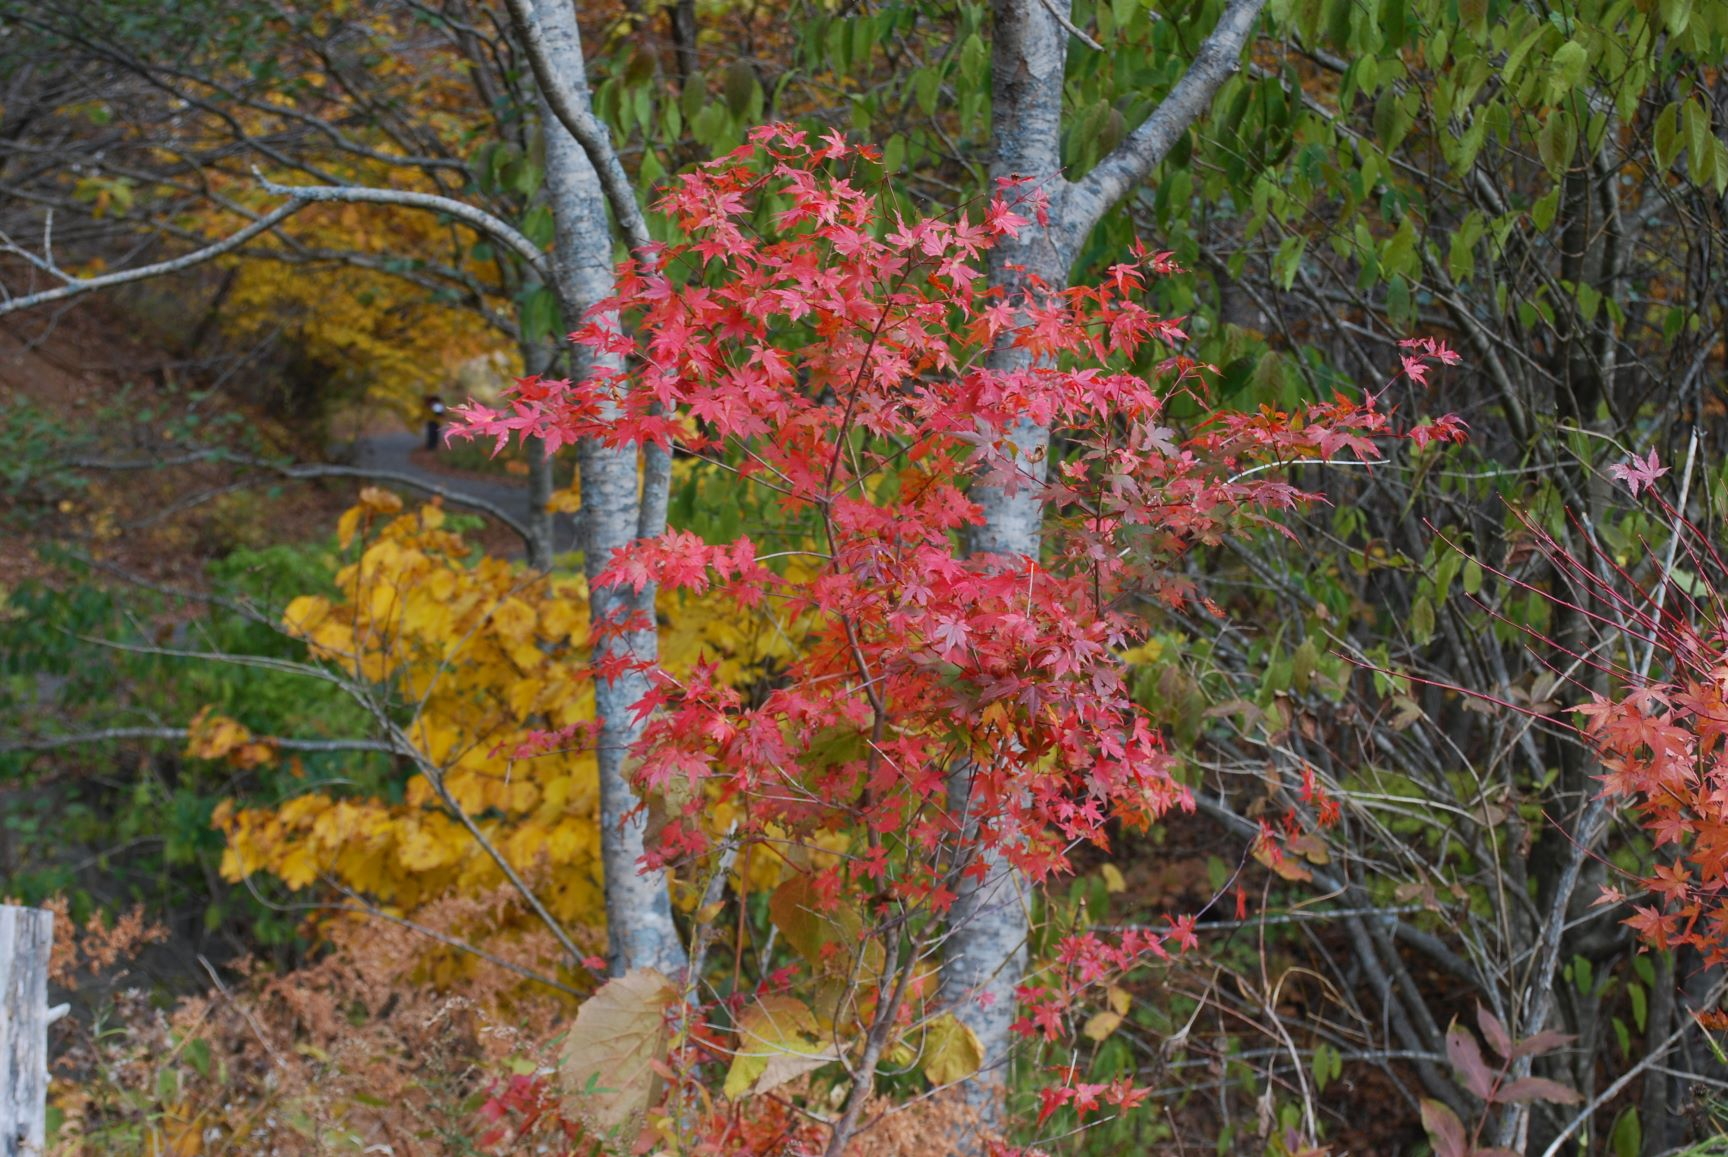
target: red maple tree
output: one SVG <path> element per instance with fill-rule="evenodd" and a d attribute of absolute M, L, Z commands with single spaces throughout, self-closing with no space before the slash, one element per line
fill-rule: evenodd
<path fill-rule="evenodd" d="M 718 592 L 741 610 L 800 623 L 805 646 L 771 686 L 748 699 L 703 665 L 681 680 L 656 669 L 635 782 L 648 798 L 685 801 L 661 830 L 651 858 L 691 875 L 723 840 L 706 815 L 715 799 L 739 803 L 743 820 L 728 842 L 766 846 L 800 865 L 804 903 L 832 914 L 866 896 L 838 951 L 875 943 L 883 966 L 854 971 L 863 1039 L 908 1018 L 923 985 L 908 983 L 939 940 L 960 874 L 981 871 L 980 848 L 994 849 L 1037 882 L 1064 870 L 1077 842 L 1106 846 L 1113 822 L 1141 827 L 1192 801 L 1161 735 L 1127 691 L 1120 654 L 1141 636 L 1135 597 L 1175 604 L 1194 597 L 1176 558 L 1311 500 L 1276 468 L 1318 459 L 1374 459 L 1394 430 L 1375 393 L 1317 403 L 1296 412 L 1207 410 L 1206 368 L 1183 356 L 1183 328 L 1142 304 L 1147 279 L 1170 270 L 1169 255 L 1137 250 L 1095 284 L 1055 290 L 1034 281 L 1015 298 L 982 284 L 982 257 L 998 237 L 1035 226 L 1038 208 L 1006 185 L 976 219 L 885 214 L 874 149 L 771 125 L 734 153 L 675 180 L 658 207 L 685 239 L 621 267 L 613 300 L 574 339 L 630 358 L 627 372 L 576 382 L 524 379 L 503 411 L 472 404 L 459 412 L 471 435 L 667 445 L 718 464 L 777 498 L 772 550 L 747 537 L 715 544 L 678 530 L 618 552 L 600 582 Z M 1021 989 L 1024 1031 L 1052 1037 L 1069 1032 L 1077 997 L 1145 959 L 1194 942 L 1190 919 L 1159 935 L 1070 937 L 1047 968 Z M 1054 430 L 1054 461 L 1041 495 L 1049 515 L 1041 558 L 964 555 L 963 536 L 979 519 L 968 485 L 1032 486 L 1006 435 L 1023 416 Z M 1132 1104 L 1135 1090 L 1086 1086 L 1045 1096 L 1045 1105 Z M 1030 369 L 993 371 L 985 355 L 1004 343 L 1030 351 Z M 1434 343 L 1408 349 L 1407 375 L 1456 356 Z M 1168 410 L 1178 396 L 1202 408 L 1204 418 L 1179 431 Z M 969 767 L 970 799 L 949 797 L 953 767 Z M 1450 420 L 1422 427 L 1422 440 L 1462 436 Z M 786 849 L 820 843 L 823 855 L 799 858 Z M 790 572 L 782 561 L 795 552 L 815 564 Z"/>

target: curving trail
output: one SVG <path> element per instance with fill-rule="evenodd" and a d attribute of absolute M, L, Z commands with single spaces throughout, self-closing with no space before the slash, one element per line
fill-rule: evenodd
<path fill-rule="evenodd" d="M 435 487 L 469 496 L 507 511 L 526 524 L 531 516 L 527 485 L 499 479 L 478 478 L 465 472 L 427 469 L 413 453 L 423 445 L 423 436 L 415 432 L 401 431 L 361 435 L 353 444 L 353 461 L 357 469 L 381 471 L 423 481 L 428 489 Z M 577 521 L 571 514 L 558 514 L 554 521 L 554 554 L 578 549 Z"/>

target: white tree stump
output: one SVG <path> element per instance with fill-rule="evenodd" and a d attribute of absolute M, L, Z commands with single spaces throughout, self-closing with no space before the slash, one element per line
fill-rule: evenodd
<path fill-rule="evenodd" d="M 0 1157 L 41 1154 L 44 1148 L 48 1068 L 47 1026 L 65 1012 L 64 1006 L 50 1011 L 47 1002 L 48 971 L 53 935 L 53 914 L 47 910 L 0 905 Z"/>

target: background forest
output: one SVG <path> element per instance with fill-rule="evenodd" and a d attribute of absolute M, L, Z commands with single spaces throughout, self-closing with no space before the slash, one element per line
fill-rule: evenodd
<path fill-rule="evenodd" d="M 0 874 L 7 897 L 59 913 L 50 1151 L 72 1153 L 1613 1154 L 1728 1153 L 1728 971 L 1727 567 L 1716 552 L 1728 506 L 1728 6 L 1714 0 L 618 0 L 0 0 Z M 451 405 L 436 449 L 420 448 L 433 396 Z"/>

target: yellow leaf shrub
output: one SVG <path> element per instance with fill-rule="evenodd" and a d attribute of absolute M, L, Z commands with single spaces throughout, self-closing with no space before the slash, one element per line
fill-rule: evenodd
<path fill-rule="evenodd" d="M 350 797 L 315 787 L 274 807 L 219 806 L 214 822 L 228 837 L 221 873 L 232 882 L 265 871 L 296 890 L 326 879 L 403 914 L 444 898 L 490 894 L 505 884 L 501 871 L 443 804 L 431 774 L 516 870 L 536 882 L 537 895 L 567 928 L 602 928 L 597 769 L 592 753 L 575 740 L 570 748 L 521 759 L 512 756 L 534 733 L 578 728 L 594 716 L 585 645 L 589 629 L 586 582 L 579 575 L 535 575 L 501 559 L 475 555 L 465 539 L 445 528 L 443 510 L 435 503 L 407 513 L 394 493 L 368 488 L 339 522 L 338 537 L 353 559 L 336 574 L 337 597 L 296 597 L 282 615 L 286 630 L 305 641 L 312 656 L 371 686 L 416 756 L 399 801 Z M 720 662 L 729 679 L 744 686 L 790 655 L 796 636 L 784 623 L 738 621 L 735 608 L 689 596 L 665 596 L 661 606 L 664 664 L 676 673 L 703 658 Z M 193 740 L 205 758 L 231 757 L 251 740 L 238 722 L 201 715 Z M 750 885 L 770 888 L 781 880 L 778 858 L 758 856 L 747 871 Z M 724 804 L 707 817 L 722 830 L 732 817 Z"/>

